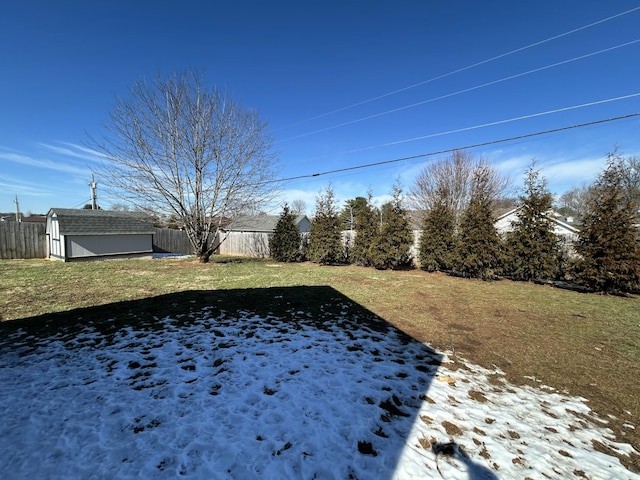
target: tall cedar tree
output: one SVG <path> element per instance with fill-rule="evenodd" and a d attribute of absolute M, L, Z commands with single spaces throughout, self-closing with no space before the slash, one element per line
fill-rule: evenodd
<path fill-rule="evenodd" d="M 433 205 L 430 210 L 425 213 L 422 224 L 422 232 L 419 244 L 419 260 L 421 269 L 430 272 L 451 270 L 452 266 L 452 256 L 455 249 L 455 216 L 451 207 L 443 200 Z"/>
<path fill-rule="evenodd" d="M 402 191 L 398 186 L 394 186 L 392 194 L 392 198 L 391 202 L 383 206 L 383 221 L 371 250 L 371 257 L 374 267 L 378 269 L 392 269 L 404 267 L 411 265 L 412 260 L 411 253 L 411 248 L 413 244 L 413 234 L 407 217 L 407 213 L 402 204 Z"/>
<path fill-rule="evenodd" d="M 294 262 L 301 260 L 301 248 L 302 238 L 298 228 L 295 223 L 296 216 L 289 208 L 288 204 L 285 204 L 282 212 L 275 227 L 274 234 L 270 241 L 270 247 L 271 257 L 277 261 L 284 262 Z"/>
<path fill-rule="evenodd" d="M 342 230 L 339 217 L 335 203 L 334 191 L 330 186 L 325 191 L 320 193 L 316 199 L 316 210 L 315 215 L 311 223 L 311 228 L 308 249 L 308 256 L 311 261 L 323 264 L 337 263 L 343 260 L 343 251 L 341 234 Z"/>
<path fill-rule="evenodd" d="M 578 282 L 599 291 L 611 293 L 634 291 L 640 288 L 640 251 L 637 227 L 633 227 L 634 217 L 638 207 L 626 191 L 623 183 L 624 173 L 620 158 L 614 153 L 608 156 L 607 166 L 594 183 L 591 195 L 587 203 L 583 223 L 576 246 L 576 251 L 581 257 L 577 264 L 577 278 Z"/>
<path fill-rule="evenodd" d="M 515 279 L 527 281 L 538 279 L 555 279 L 559 271 L 560 244 L 558 238 L 553 230 L 553 223 L 548 214 L 553 202 L 553 196 L 547 188 L 546 179 L 540 176 L 540 171 L 535 169 L 535 163 L 527 170 L 523 194 L 519 196 L 520 206 L 516 213 L 517 220 L 512 223 L 512 230 L 506 234 L 507 254 L 505 261 L 505 273 L 511 275 Z"/>
<path fill-rule="evenodd" d="M 453 269 L 466 277 L 474 277 L 486 280 L 492 279 L 498 272 L 501 264 L 501 240 L 494 224 L 495 220 L 492 209 L 492 200 L 489 191 L 489 173 L 487 169 L 481 166 L 476 168 L 473 175 L 472 188 L 469 204 L 462 216 L 458 241 L 453 257 Z"/>
<path fill-rule="evenodd" d="M 345 230 L 349 230 L 353 228 L 355 230 L 357 222 L 362 210 L 367 209 L 368 205 L 368 199 L 359 195 L 357 198 L 347 200 L 339 216 L 342 227 Z"/>
<path fill-rule="evenodd" d="M 355 264 L 368 267 L 373 266 L 372 254 L 372 247 L 375 243 L 378 232 L 380 221 L 380 215 L 378 209 L 373 205 L 370 193 L 364 205 L 360 205 L 358 210 L 354 215 L 354 226 L 356 233 L 351 250 L 351 261 Z"/>
<path fill-rule="evenodd" d="M 346 262 L 352 262 L 352 257 L 356 227 L 362 210 L 368 208 L 368 203 L 367 198 L 359 196 L 357 197 L 346 201 L 339 215 L 340 223 L 343 229 L 344 241 L 344 257 Z"/>

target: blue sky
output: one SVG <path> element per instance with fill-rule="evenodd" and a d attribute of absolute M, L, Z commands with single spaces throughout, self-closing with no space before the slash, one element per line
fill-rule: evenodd
<path fill-rule="evenodd" d="M 141 77 L 191 68 L 203 70 L 209 83 L 231 89 L 244 106 L 257 109 L 270 126 L 280 158 L 282 177 L 293 177 L 441 151 L 631 114 L 640 113 L 640 1 L 544 0 L 533 2 L 495 1 L 272 1 L 66 1 L 2 2 L 0 15 L 0 211 L 13 212 L 17 194 L 22 212 L 44 213 L 51 207 L 80 207 L 90 200 L 88 184 L 97 159 L 86 146 L 87 134 L 98 135 L 116 96 L 125 96 L 129 86 Z M 520 185 L 523 172 L 534 157 L 556 194 L 593 179 L 604 165 L 605 155 L 617 146 L 623 155 L 640 155 L 640 116 L 470 149 L 472 155 L 485 158 Z M 331 184 L 339 201 L 371 192 L 381 202 L 397 180 L 408 190 L 418 171 L 439 155 L 288 182 L 272 213 L 277 213 L 282 202 L 302 199 L 311 213 L 317 193 Z M 103 197 L 101 178 L 97 178 L 99 201 L 106 208 L 115 200 Z"/>

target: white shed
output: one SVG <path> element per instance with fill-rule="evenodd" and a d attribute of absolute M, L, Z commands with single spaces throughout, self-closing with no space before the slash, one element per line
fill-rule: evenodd
<path fill-rule="evenodd" d="M 155 230 L 151 221 L 143 215 L 135 213 L 100 210 L 51 208 L 47 215 L 46 224 L 46 232 L 49 258 L 65 261 L 81 261 L 116 258 L 152 258 L 153 250 L 153 235 Z"/>

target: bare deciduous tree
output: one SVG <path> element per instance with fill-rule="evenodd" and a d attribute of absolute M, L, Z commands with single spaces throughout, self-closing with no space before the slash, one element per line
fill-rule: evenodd
<path fill-rule="evenodd" d="M 306 203 L 301 199 L 297 199 L 292 202 L 291 209 L 292 213 L 296 214 L 297 215 L 302 215 L 306 214 Z"/>
<path fill-rule="evenodd" d="M 436 205 L 443 204 L 454 212 L 456 224 L 468 205 L 471 197 L 474 174 L 479 170 L 483 170 L 483 175 L 486 179 L 486 196 L 491 201 L 495 201 L 503 195 L 510 183 L 508 179 L 502 177 L 496 169 L 482 159 L 475 159 L 467 152 L 463 150 L 454 150 L 450 156 L 426 165 L 418 175 L 410 189 L 409 196 L 411 207 L 426 212 Z"/>
<path fill-rule="evenodd" d="M 118 197 L 140 208 L 152 209 L 160 213 L 176 215 L 182 223 L 200 262 L 207 262 L 217 246 L 215 242 L 222 219 L 267 201 L 275 190 L 275 169 L 276 155 L 272 150 L 272 141 L 266 125 L 255 111 L 242 108 L 230 93 L 205 86 L 202 73 L 187 71 L 163 78 L 159 75 L 152 80 L 141 79 L 131 87 L 128 98 L 117 98 L 101 136 L 90 140 L 91 145 L 106 156 L 102 174 L 110 191 Z"/>
<path fill-rule="evenodd" d="M 625 199 L 632 203 L 636 211 L 640 210 L 640 156 L 620 157 L 615 148 L 613 154 L 618 162 L 621 178 L 620 183 L 624 193 Z M 588 184 L 584 183 L 577 187 L 574 187 L 561 195 L 558 202 L 558 206 L 561 212 L 567 214 L 575 215 L 581 218 L 585 213 L 587 203 L 592 200 L 594 184 Z"/>
<path fill-rule="evenodd" d="M 561 195 L 558 201 L 559 211 L 563 214 L 580 218 L 584 215 L 587 202 L 591 194 L 591 186 L 584 183 L 582 185 L 572 188 Z"/>
<path fill-rule="evenodd" d="M 621 165 L 622 166 L 623 186 L 629 201 L 633 202 L 636 211 L 640 210 L 640 156 L 632 156 L 623 158 Z"/>

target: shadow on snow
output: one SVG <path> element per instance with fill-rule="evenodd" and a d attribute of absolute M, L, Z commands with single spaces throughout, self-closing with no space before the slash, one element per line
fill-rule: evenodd
<path fill-rule="evenodd" d="M 10 381 L 30 371 L 39 384 L 37 395 L 41 405 L 53 404 L 60 395 L 65 399 L 62 410 L 87 410 L 86 421 L 102 432 L 100 442 L 87 432 L 75 451 L 62 451 L 52 472 L 74 473 L 74 459 L 88 457 L 113 463 L 109 468 L 127 475 L 210 475 L 225 478 L 271 478 L 283 473 L 304 478 L 392 478 L 418 412 L 443 357 L 330 287 L 290 287 L 219 291 L 189 291 L 35 317 L 0 324 L 0 363 Z M 27 438 L 17 419 L 14 427 L 0 428 L 8 444 L 49 448 L 50 439 Z M 496 478 L 453 447 L 451 455 L 466 465 L 470 480 Z M 120 407 L 119 429 L 105 430 L 105 409 L 117 412 Z M 2 452 L 2 461 L 38 462 L 21 452 Z M 5 411 L 3 415 L 18 418 L 43 412 L 31 412 L 18 400 L 15 412 Z M 74 436 L 67 422 L 52 418 L 50 428 Z M 126 451 L 99 451 L 111 442 L 127 446 Z M 73 372 L 67 380 L 52 380 L 61 367 Z M 11 387 L 17 400 L 31 394 L 16 384 Z M 138 405 L 153 411 L 127 412 L 127 405 Z M 430 458 L 448 454 L 445 448 L 438 450 L 434 444 Z"/>

